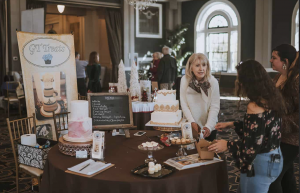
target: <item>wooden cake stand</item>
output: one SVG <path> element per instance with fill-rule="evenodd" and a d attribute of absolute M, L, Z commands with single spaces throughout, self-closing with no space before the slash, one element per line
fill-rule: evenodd
<path fill-rule="evenodd" d="M 85 142 L 73 142 L 65 141 L 62 136 L 61 138 L 60 136 L 58 145 L 59 149 L 60 152 L 66 155 L 72 156 L 76 156 L 76 151 L 87 151 L 87 154 L 90 155 L 91 150 L 93 141 Z"/>

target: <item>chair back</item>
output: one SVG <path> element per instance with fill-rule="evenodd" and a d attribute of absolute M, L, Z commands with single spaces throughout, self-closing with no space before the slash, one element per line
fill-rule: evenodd
<path fill-rule="evenodd" d="M 87 100 L 87 96 L 81 96 L 79 92 L 78 94 L 78 100 Z"/>
<path fill-rule="evenodd" d="M 8 102 L 9 101 L 13 99 L 17 99 L 18 98 L 17 96 L 16 89 L 19 85 L 19 82 L 13 81 L 7 81 L 6 84 L 6 88 L 4 89 L 3 90 L 4 97 L 7 98 Z"/>
<path fill-rule="evenodd" d="M 15 146 L 19 139 L 20 140 L 22 135 L 28 134 L 32 134 L 32 126 L 34 130 L 33 131 L 34 135 L 36 132 L 36 123 L 35 116 L 34 112 L 32 117 L 30 117 L 24 118 L 11 121 L 7 117 L 7 123 L 9 134 L 13 152 L 15 163 L 15 164 L 18 169 L 18 163 L 17 154 Z"/>
<path fill-rule="evenodd" d="M 55 129 L 57 141 L 59 140 L 59 134 L 64 131 L 67 131 L 68 129 L 68 114 L 71 112 L 55 113 L 53 110 L 53 117 Z"/>
<path fill-rule="evenodd" d="M 213 75 L 217 80 L 220 86 L 221 76 L 221 72 L 215 72 Z"/>

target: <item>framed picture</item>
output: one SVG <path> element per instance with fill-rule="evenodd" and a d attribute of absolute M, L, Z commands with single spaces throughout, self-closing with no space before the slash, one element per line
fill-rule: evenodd
<path fill-rule="evenodd" d="M 140 11 L 136 8 L 136 37 L 149 38 L 162 38 L 162 5 L 160 4 L 152 4 L 152 5 L 148 7 L 148 9 Z"/>

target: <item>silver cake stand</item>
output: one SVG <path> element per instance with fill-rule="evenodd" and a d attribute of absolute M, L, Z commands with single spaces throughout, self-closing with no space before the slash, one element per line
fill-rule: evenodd
<path fill-rule="evenodd" d="M 159 144 L 158 145 L 158 146 L 154 148 L 150 148 L 144 147 L 141 145 L 138 146 L 138 149 L 145 151 L 148 151 L 148 158 L 145 159 L 145 163 L 153 162 L 155 163 L 157 162 L 155 158 L 153 156 L 153 151 L 157 151 L 162 149 L 165 147 Z"/>
<path fill-rule="evenodd" d="M 171 144 L 174 145 L 178 145 L 179 146 L 179 150 L 177 151 L 176 156 L 181 157 L 182 156 L 186 156 L 187 154 L 185 150 L 185 148 L 187 145 L 191 145 L 191 144 L 195 143 L 196 140 L 194 139 L 192 139 L 190 143 L 182 144 Z"/>

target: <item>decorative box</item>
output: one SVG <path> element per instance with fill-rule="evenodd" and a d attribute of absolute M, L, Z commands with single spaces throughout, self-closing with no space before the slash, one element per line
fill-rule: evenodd
<path fill-rule="evenodd" d="M 22 164 L 38 168 L 40 169 L 44 169 L 44 167 L 48 154 L 48 153 L 53 146 L 58 143 L 55 141 L 49 140 L 50 144 L 50 147 L 46 148 L 40 148 L 19 144 L 18 145 L 18 155 L 19 163 Z M 39 138 L 41 139 L 37 139 L 37 143 L 42 146 L 43 145 L 46 143 L 47 139 L 43 139 Z"/>

